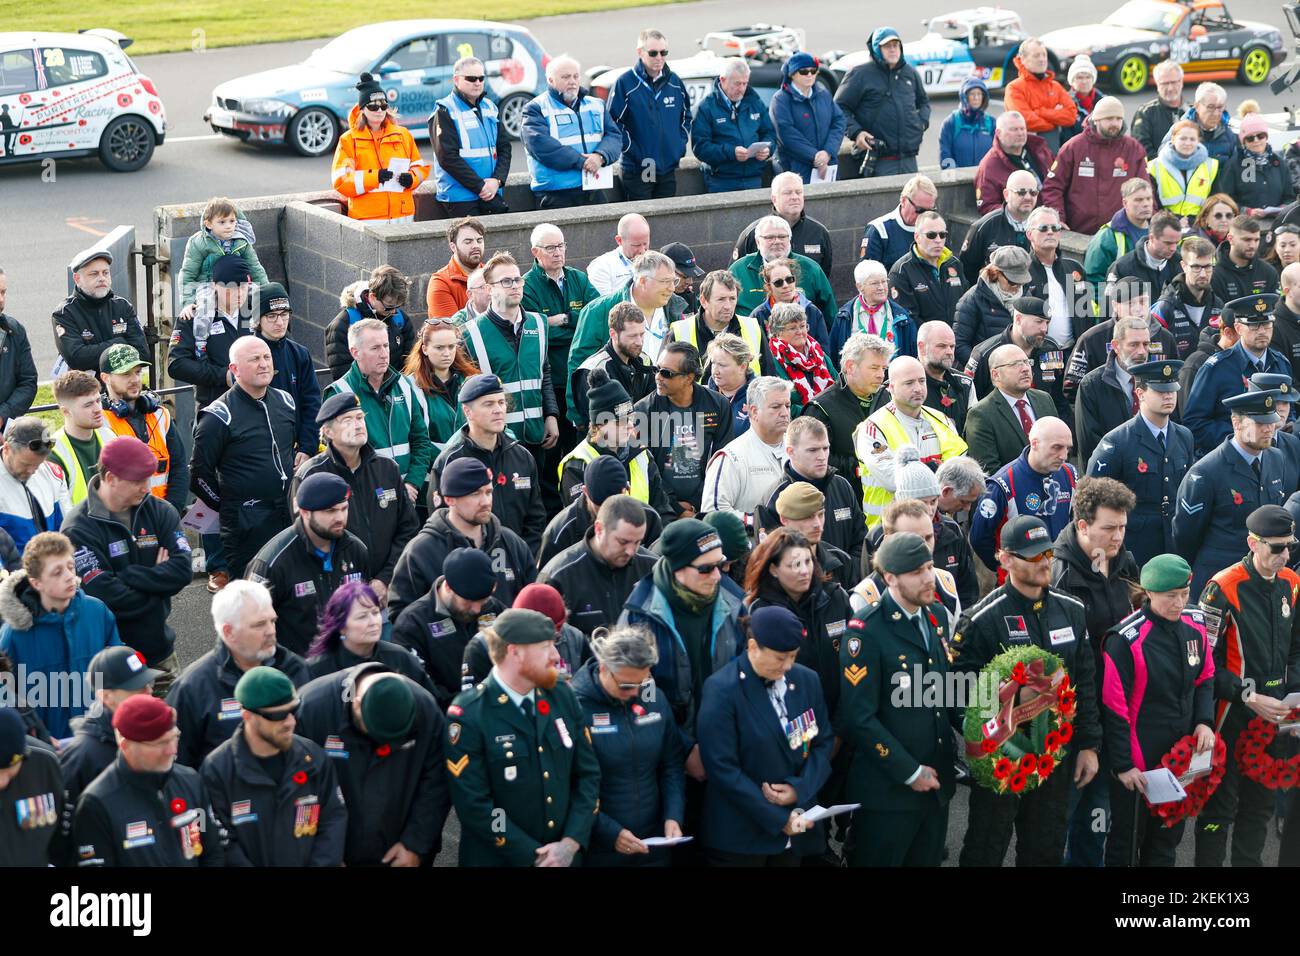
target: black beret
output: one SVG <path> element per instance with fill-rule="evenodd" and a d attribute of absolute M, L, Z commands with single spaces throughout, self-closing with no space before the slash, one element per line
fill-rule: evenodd
<path fill-rule="evenodd" d="M 759 645 L 781 653 L 800 649 L 806 632 L 799 618 L 787 608 L 779 605 L 768 605 L 756 610 L 751 614 L 749 622 L 750 634 Z"/>
<path fill-rule="evenodd" d="M 461 404 L 465 404 L 487 395 L 504 393 L 504 387 L 500 379 L 495 375 L 487 373 L 481 373 L 469 377 L 460 388 L 457 401 Z"/>
<path fill-rule="evenodd" d="M 360 408 L 360 400 L 353 392 L 339 392 L 325 399 L 315 419 L 316 424 L 324 424 L 350 411 Z"/>
<path fill-rule="evenodd" d="M 1248 517 L 1246 523 L 1248 531 L 1259 537 L 1294 537 L 1295 521 L 1283 506 L 1270 504 L 1255 509 Z"/>
<path fill-rule="evenodd" d="M 1023 314 L 1043 318 L 1050 318 L 1047 311 L 1047 304 L 1043 299 L 1032 296 L 1020 296 L 1013 300 L 1011 304 L 1014 311 Z"/>
<path fill-rule="evenodd" d="M 455 460 L 448 464 L 443 471 L 440 479 L 439 490 L 444 497 L 457 497 L 470 494 L 491 483 L 493 474 L 480 460 L 470 457 L 463 457 Z"/>
<path fill-rule="evenodd" d="M 335 474 L 327 472 L 318 472 L 309 476 L 300 483 L 296 493 L 295 500 L 298 507 L 303 510 L 314 511 L 331 508 L 348 499 L 351 493 L 350 487 L 344 479 Z"/>
<path fill-rule="evenodd" d="M 446 582 L 454 594 L 466 600 L 473 601 L 484 600 L 493 593 L 497 580 L 490 556 L 482 550 L 462 547 L 453 550 L 445 557 L 443 565 L 443 574 Z"/>

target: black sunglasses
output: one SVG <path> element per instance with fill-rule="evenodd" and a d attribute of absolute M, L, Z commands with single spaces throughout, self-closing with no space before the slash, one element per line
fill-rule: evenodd
<path fill-rule="evenodd" d="M 1059 224 L 1046 224 L 1035 227 L 1037 232 L 1044 233 L 1050 232 L 1053 233 L 1064 231 L 1065 227 Z"/>
<path fill-rule="evenodd" d="M 1250 537 L 1267 548 L 1272 555 L 1279 555 L 1300 543 L 1294 539 L 1288 542 L 1278 543 L 1266 542 L 1257 535 L 1251 534 Z"/>
<path fill-rule="evenodd" d="M 726 562 L 718 562 L 713 564 L 703 565 L 698 565 L 694 564 L 688 565 L 691 569 L 702 575 L 708 576 L 716 572 L 721 572 Z"/>
<path fill-rule="evenodd" d="M 687 371 L 677 371 L 661 367 L 656 367 L 654 371 L 657 376 L 670 380 L 680 376 L 686 376 L 694 374 Z"/>
<path fill-rule="evenodd" d="M 776 288 L 780 288 L 794 284 L 796 280 L 792 277 L 770 280 L 771 285 Z"/>
<path fill-rule="evenodd" d="M 366 104 L 365 109 L 368 111 L 388 111 L 388 103 L 379 103 L 373 102 Z"/>
<path fill-rule="evenodd" d="M 796 71 L 798 74 L 807 76 L 808 75 L 815 75 L 819 72 L 817 68 L 804 68 Z"/>
<path fill-rule="evenodd" d="M 282 722 L 291 715 L 295 714 L 301 705 L 301 700 L 295 700 L 292 704 L 281 710 L 273 711 L 268 711 L 260 709 L 253 709 L 252 712 L 258 716 L 273 722 Z"/>
<path fill-rule="evenodd" d="M 1268 139 L 1268 132 L 1262 132 L 1260 133 L 1254 134 L 1244 137 L 1244 142 L 1249 143 Z"/>
<path fill-rule="evenodd" d="M 18 441 L 10 438 L 7 443 L 15 447 L 25 447 L 29 450 L 38 454 L 47 454 L 53 449 L 55 442 L 52 440 L 34 439 L 27 441 Z"/>
<path fill-rule="evenodd" d="M 667 48 L 660 50 L 645 50 L 648 57 L 666 57 L 669 52 Z"/>
<path fill-rule="evenodd" d="M 946 239 L 949 234 L 947 231 L 927 231 L 923 233 L 924 237 L 930 240 L 939 239 Z"/>
<path fill-rule="evenodd" d="M 460 78 L 466 82 L 475 83 L 483 82 L 485 79 L 485 75 L 472 76 L 464 75 Z"/>
<path fill-rule="evenodd" d="M 1039 195 L 1040 190 L 1036 188 L 1020 188 L 1011 190 L 1012 193 L 1018 196 L 1022 197 L 1030 195 Z"/>

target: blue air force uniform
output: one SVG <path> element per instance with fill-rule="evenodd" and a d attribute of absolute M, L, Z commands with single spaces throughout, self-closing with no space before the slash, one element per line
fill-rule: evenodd
<path fill-rule="evenodd" d="M 1107 433 L 1087 464 L 1087 475 L 1116 479 L 1135 493 L 1138 502 L 1129 516 L 1125 544 L 1140 567 L 1157 555 L 1174 551 L 1173 522 L 1180 485 L 1195 460 L 1193 435 L 1188 428 L 1171 420 L 1160 430 L 1140 412 L 1129 421 Z M 1168 360 L 1148 362 L 1134 367 L 1131 372 L 1142 386 L 1158 391 L 1177 391 L 1182 361 Z"/>

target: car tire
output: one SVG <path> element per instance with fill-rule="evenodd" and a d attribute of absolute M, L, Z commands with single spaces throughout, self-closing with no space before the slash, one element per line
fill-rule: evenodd
<path fill-rule="evenodd" d="M 498 111 L 499 121 L 512 140 L 520 140 L 522 135 L 523 115 L 524 110 L 533 97 L 523 93 L 515 93 L 509 95 L 498 104 Z"/>
<path fill-rule="evenodd" d="M 153 125 L 145 118 L 135 115 L 126 115 L 117 118 L 108 124 L 101 136 L 99 148 L 99 156 L 104 166 L 113 172 L 135 172 L 147 165 L 155 149 L 155 131 Z"/>
<path fill-rule="evenodd" d="M 339 123 L 333 113 L 323 108 L 315 107 L 298 111 L 289 123 L 286 132 L 286 141 L 299 155 L 314 158 L 323 156 L 332 152 L 339 138 Z"/>
<path fill-rule="evenodd" d="M 1113 82 L 1116 92 L 1123 94 L 1130 94 L 1139 93 L 1145 89 L 1150 78 L 1150 66 L 1145 58 L 1137 54 L 1130 54 L 1118 61 L 1112 71 Z"/>
<path fill-rule="evenodd" d="M 1249 86 L 1259 86 L 1266 81 L 1273 67 L 1273 55 L 1269 49 L 1260 45 L 1255 45 L 1246 48 L 1243 52 L 1241 63 L 1237 77 L 1239 83 Z"/>

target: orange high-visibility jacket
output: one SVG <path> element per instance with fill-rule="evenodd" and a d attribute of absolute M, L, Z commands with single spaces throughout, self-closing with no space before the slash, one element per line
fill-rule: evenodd
<path fill-rule="evenodd" d="M 430 174 L 430 165 L 423 161 L 408 129 L 389 118 L 376 136 L 365 124 L 359 130 L 356 125 L 360 112 L 360 107 L 353 107 L 349 116 L 349 129 L 341 135 L 334 155 L 332 175 L 333 188 L 347 201 L 349 217 L 364 220 L 389 219 L 412 215 L 416 212 L 412 193 Z M 378 175 L 395 158 L 410 159 L 410 172 L 414 180 L 411 188 L 400 191 L 381 191 Z"/>

